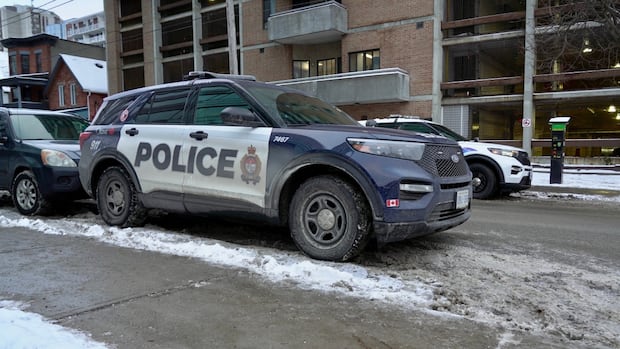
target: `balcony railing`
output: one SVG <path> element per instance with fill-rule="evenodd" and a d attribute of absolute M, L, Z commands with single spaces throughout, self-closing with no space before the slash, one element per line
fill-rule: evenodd
<path fill-rule="evenodd" d="M 347 31 L 348 21 L 348 16 L 346 8 L 335 0 L 309 6 L 277 13 L 269 17 L 268 22 L 268 32 L 270 40 L 285 44 L 310 44 L 331 42 L 339 40 Z"/>
<path fill-rule="evenodd" d="M 75 29 L 71 28 L 72 29 L 67 29 L 67 35 L 68 37 L 76 35 L 78 35 L 91 32 L 97 30 L 104 30 L 105 28 L 104 24 L 96 23 L 97 24 L 86 25 L 88 26 L 79 27 Z"/>
<path fill-rule="evenodd" d="M 409 100 L 409 74 L 404 70 L 397 68 L 382 69 L 338 74 L 272 82 L 272 83 L 297 89 L 336 105 L 366 104 L 373 103 L 401 102 Z"/>

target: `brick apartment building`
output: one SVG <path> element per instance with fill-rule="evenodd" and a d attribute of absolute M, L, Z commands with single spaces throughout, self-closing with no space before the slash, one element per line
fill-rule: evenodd
<path fill-rule="evenodd" d="M 335 104 L 356 118 L 386 117 L 392 114 L 414 115 L 440 122 L 466 136 L 522 146 L 536 155 L 548 155 L 550 134 L 548 119 L 559 115 L 571 115 L 566 152 L 570 156 L 594 157 L 611 155 L 620 143 L 620 93 L 620 53 L 617 42 L 592 12 L 584 10 L 590 2 L 574 5 L 574 1 L 466 0 L 340 0 L 235 0 L 236 43 L 239 73 L 254 75 L 257 79 L 297 88 Z M 179 80 L 192 69 L 229 73 L 228 56 L 229 48 L 225 0 L 147 0 L 135 1 L 105 0 L 104 5 L 108 43 L 108 77 L 110 93 L 133 88 Z M 545 64 L 545 55 L 553 50 L 553 38 L 562 32 L 555 21 L 566 13 L 566 21 L 577 19 L 566 33 L 572 42 L 552 64 Z"/>
<path fill-rule="evenodd" d="M 77 56 L 85 59 L 89 58 L 97 61 L 101 64 L 105 64 L 105 48 L 60 39 L 48 34 L 40 34 L 22 38 L 8 38 L 0 41 L 2 45 L 8 49 L 10 77 L 0 80 L 0 86 L 10 88 L 9 101 L 4 104 L 0 99 L 0 106 L 47 109 L 56 110 L 83 107 L 89 107 L 87 101 L 92 101 L 94 106 L 95 99 L 91 99 L 92 93 L 102 93 L 101 88 L 90 90 L 79 84 L 78 77 L 83 81 L 81 70 L 68 71 L 76 85 L 72 88 L 68 83 L 66 90 L 63 91 L 67 104 L 58 104 L 58 89 L 50 89 L 47 84 L 52 76 L 57 80 L 63 76 L 62 70 L 55 70 L 59 61 L 64 64 L 61 55 Z M 103 84 L 107 93 L 107 85 L 105 69 L 101 69 L 99 75 L 95 75 Z"/>

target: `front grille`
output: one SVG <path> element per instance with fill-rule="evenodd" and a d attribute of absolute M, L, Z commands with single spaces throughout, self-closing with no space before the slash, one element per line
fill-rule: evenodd
<path fill-rule="evenodd" d="M 429 220 L 431 222 L 442 221 L 454 218 L 459 216 L 465 213 L 467 209 L 455 209 L 453 203 L 444 203 L 436 206 L 430 215 Z"/>
<path fill-rule="evenodd" d="M 527 152 L 523 151 L 519 151 L 517 156 L 517 160 L 522 164 L 528 166 L 531 164 L 529 157 Z"/>
<path fill-rule="evenodd" d="M 422 159 L 417 161 L 417 164 L 430 173 L 442 177 L 457 177 L 467 175 L 468 171 L 468 166 L 464 158 L 460 146 L 430 145 L 426 145 Z M 456 164 L 452 159 L 452 155 L 457 155 L 459 160 Z"/>

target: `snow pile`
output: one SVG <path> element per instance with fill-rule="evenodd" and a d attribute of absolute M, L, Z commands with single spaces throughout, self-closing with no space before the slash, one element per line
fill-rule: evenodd
<path fill-rule="evenodd" d="M 26 307 L 21 303 L 9 301 L 0 301 L 0 348 L 21 349 L 33 348 L 40 349 L 103 349 L 107 348 L 104 344 L 97 342 L 80 332 L 72 330 L 50 323 L 38 314 L 30 313 L 21 310 Z"/>

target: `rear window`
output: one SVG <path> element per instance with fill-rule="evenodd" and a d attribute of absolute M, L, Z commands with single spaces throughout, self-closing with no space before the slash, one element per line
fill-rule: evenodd
<path fill-rule="evenodd" d="M 63 115 L 51 115 L 21 114 L 19 115 L 13 115 L 11 119 L 14 134 L 16 138 L 24 140 L 78 140 L 81 132 L 88 126 L 88 122 L 82 119 Z"/>

